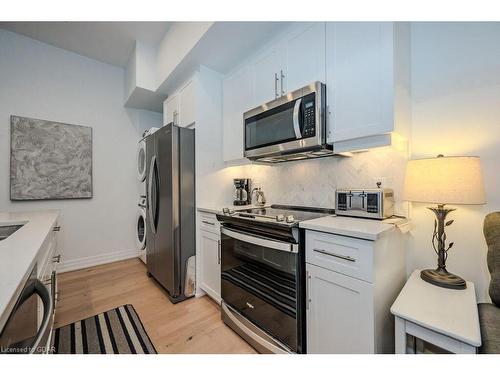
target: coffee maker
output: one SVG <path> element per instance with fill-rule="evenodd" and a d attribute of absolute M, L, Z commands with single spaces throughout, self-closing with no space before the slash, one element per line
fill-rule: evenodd
<path fill-rule="evenodd" d="M 235 187 L 234 198 L 233 205 L 238 206 L 247 205 L 251 203 L 250 184 L 252 180 L 245 178 L 237 178 L 233 180 Z"/>

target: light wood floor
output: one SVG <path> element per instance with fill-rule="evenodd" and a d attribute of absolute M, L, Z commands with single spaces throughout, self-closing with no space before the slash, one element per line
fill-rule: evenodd
<path fill-rule="evenodd" d="M 146 266 L 138 259 L 132 259 L 65 273 L 59 275 L 59 300 L 55 317 L 55 326 L 59 327 L 73 322 L 114 308 L 124 304 L 132 304 L 140 317 L 154 345 L 159 353 L 255 353 L 254 349 L 222 322 L 218 305 L 208 297 L 193 298 L 174 305 L 169 301 L 165 291 L 151 279 L 146 276 Z"/>

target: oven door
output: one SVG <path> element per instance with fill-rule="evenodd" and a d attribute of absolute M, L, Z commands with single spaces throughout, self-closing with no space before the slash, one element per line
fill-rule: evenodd
<path fill-rule="evenodd" d="M 299 307 L 297 294 L 298 266 L 298 245 L 248 234 L 223 227 L 221 231 L 221 245 L 222 249 L 221 270 L 221 292 L 223 302 L 231 307 L 238 313 L 265 332 L 285 345 L 292 351 L 298 352 L 298 328 L 297 311 Z"/>
<path fill-rule="evenodd" d="M 324 85 L 317 82 L 249 111 L 244 114 L 244 156 L 248 158 L 254 158 L 295 152 L 316 147 L 322 144 L 324 140 L 322 104 L 323 100 L 322 89 Z"/>

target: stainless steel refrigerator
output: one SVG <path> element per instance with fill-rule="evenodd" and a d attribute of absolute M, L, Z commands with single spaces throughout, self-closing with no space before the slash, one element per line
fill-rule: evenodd
<path fill-rule="evenodd" d="M 147 175 L 146 183 L 147 191 L 146 252 L 148 275 L 154 278 L 168 293 L 170 299 L 174 304 L 194 295 L 195 268 L 195 133 L 194 129 L 188 129 L 176 126 L 171 123 L 163 127 L 145 138 L 146 145 Z"/>

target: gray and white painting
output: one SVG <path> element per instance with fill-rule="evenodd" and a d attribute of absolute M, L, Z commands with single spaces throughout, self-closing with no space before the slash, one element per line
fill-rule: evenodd
<path fill-rule="evenodd" d="M 88 127 L 16 116 L 11 116 L 11 147 L 10 170 L 10 200 L 40 200 L 92 198 L 92 129 Z"/>

